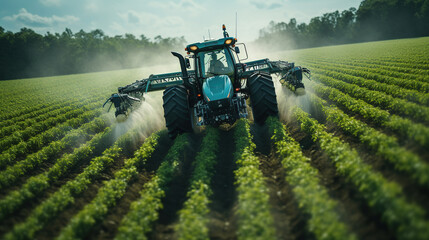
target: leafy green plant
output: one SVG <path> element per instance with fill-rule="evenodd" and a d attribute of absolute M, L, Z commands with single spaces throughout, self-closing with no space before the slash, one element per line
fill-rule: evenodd
<path fill-rule="evenodd" d="M 308 221 L 309 225 L 309 231 L 313 233 L 317 239 L 356 239 L 355 235 L 350 233 L 346 225 L 340 221 L 340 217 L 336 211 L 337 206 L 337 202 L 329 197 L 327 190 L 319 183 L 318 171 L 310 165 L 310 159 L 304 156 L 299 145 L 293 138 L 289 136 L 284 126 L 275 118 L 271 117 L 267 119 L 267 123 L 271 137 L 286 173 L 286 180 L 293 188 L 293 192 L 299 203 L 299 207 L 303 209 L 304 212 L 308 213 L 310 217 Z"/>
<path fill-rule="evenodd" d="M 355 186 L 360 195 L 367 201 L 369 207 L 381 215 L 381 219 L 388 225 L 391 230 L 395 232 L 398 239 L 425 239 L 429 234 L 429 223 L 425 219 L 425 211 L 420 207 L 407 201 L 401 187 L 397 184 L 388 181 L 379 173 L 374 172 L 370 166 L 362 162 L 356 151 L 351 149 L 351 147 L 346 143 L 326 132 L 325 127 L 309 117 L 301 108 L 294 107 L 294 116 L 301 124 L 301 129 L 312 135 L 313 140 L 317 141 L 323 151 L 328 155 L 335 165 L 338 173 L 342 175 Z"/>
<path fill-rule="evenodd" d="M 254 154 L 255 144 L 251 141 L 250 127 L 247 119 L 239 119 L 234 131 L 234 136 L 236 148 L 234 155 L 238 168 L 235 172 L 235 176 L 238 195 L 238 210 L 239 224 L 238 235 L 239 239 L 275 239 L 275 230 L 273 224 L 273 219 L 270 213 L 268 189 L 265 185 L 264 178 L 259 168 L 259 160 Z"/>
<path fill-rule="evenodd" d="M 179 239 L 209 239 L 207 226 L 208 220 L 207 215 L 209 211 L 208 207 L 209 199 L 211 192 L 210 186 L 211 178 L 214 174 L 214 169 L 216 162 L 216 155 L 219 150 L 218 147 L 219 135 L 218 130 L 211 127 L 207 127 L 206 134 L 202 142 L 201 149 L 195 158 L 194 165 L 194 170 L 190 182 L 190 188 L 187 194 L 187 199 L 184 204 L 183 208 L 179 212 L 179 221 L 175 228 Z"/>

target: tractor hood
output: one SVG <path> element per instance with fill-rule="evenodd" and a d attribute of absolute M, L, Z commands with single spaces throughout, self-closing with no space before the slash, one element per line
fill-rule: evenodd
<path fill-rule="evenodd" d="M 204 83 L 203 84 L 202 89 L 205 100 L 209 101 L 214 101 L 231 97 L 231 94 L 233 91 L 232 83 L 230 79 L 227 75 L 218 75 L 220 76 L 215 76 L 205 79 Z"/>

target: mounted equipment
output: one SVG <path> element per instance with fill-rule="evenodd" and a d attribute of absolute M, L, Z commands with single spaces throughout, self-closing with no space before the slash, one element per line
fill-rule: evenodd
<path fill-rule="evenodd" d="M 280 75 L 280 83 L 295 92 L 303 92 L 304 86 L 302 82 L 303 74 L 309 78 L 310 72 L 307 68 L 300 67 L 285 61 L 272 61 L 265 59 L 243 63 L 241 61 L 247 59 L 247 48 L 243 43 L 237 43 L 237 39 L 229 36 L 224 25 L 222 26 L 224 38 L 190 44 L 184 49 L 187 53 L 186 58 L 175 52 L 171 52 L 180 62 L 181 72 L 153 75 L 123 87 L 118 87 L 118 93 L 113 94 L 104 104 L 110 101 L 116 108 L 115 116 L 119 119 L 124 119 L 139 103 L 147 92 L 153 91 L 164 90 L 163 97 L 164 116 L 169 135 L 173 139 L 179 134 L 193 131 L 193 127 L 205 125 L 219 126 L 224 123 L 233 124 L 238 118 L 244 118 L 248 116 L 246 99 L 250 98 L 250 103 L 254 120 L 258 124 L 263 124 L 268 116 L 278 116 L 278 110 L 275 90 L 271 74 Z M 240 59 L 240 49 L 237 45 L 242 45 L 246 54 L 246 58 Z M 193 60 L 194 70 L 186 70 L 191 67 L 190 59 Z"/>

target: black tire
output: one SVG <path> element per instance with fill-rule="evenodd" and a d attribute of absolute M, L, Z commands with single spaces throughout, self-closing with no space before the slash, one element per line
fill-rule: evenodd
<path fill-rule="evenodd" d="M 192 128 L 189 109 L 187 89 L 182 85 L 178 85 L 167 88 L 163 93 L 163 100 L 164 116 L 169 137 L 173 139 L 179 134 L 187 132 L 192 132 Z"/>
<path fill-rule="evenodd" d="M 278 116 L 278 107 L 277 103 L 275 90 L 271 75 L 262 72 L 258 72 L 251 75 L 247 80 L 247 84 L 249 91 L 251 104 L 254 120 L 258 124 L 263 125 L 268 116 Z"/>

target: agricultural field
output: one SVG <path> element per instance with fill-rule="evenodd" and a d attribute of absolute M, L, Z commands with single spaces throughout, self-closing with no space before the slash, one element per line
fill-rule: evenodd
<path fill-rule="evenodd" d="M 163 67 L 158 67 L 0 82 L 0 239 L 429 239 L 429 37 L 335 46 L 275 53 L 271 53 L 270 60 L 288 60 L 312 70 L 311 80 L 305 80 L 306 96 L 296 96 L 275 79 L 279 118 L 269 117 L 264 126 L 255 125 L 251 119 L 241 119 L 228 129 L 207 127 L 196 133 L 179 135 L 174 141 L 168 138 L 164 123 L 161 93 L 150 93 L 140 108 L 132 114 L 126 122 L 116 123 L 112 113 L 100 107 L 117 88 L 153 73 L 163 73 Z"/>

